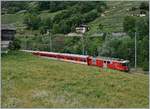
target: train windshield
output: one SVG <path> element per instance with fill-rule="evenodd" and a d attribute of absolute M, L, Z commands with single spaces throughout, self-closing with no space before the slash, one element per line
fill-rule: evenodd
<path fill-rule="evenodd" d="M 127 62 L 121 64 L 124 66 L 129 66 L 129 63 Z"/>

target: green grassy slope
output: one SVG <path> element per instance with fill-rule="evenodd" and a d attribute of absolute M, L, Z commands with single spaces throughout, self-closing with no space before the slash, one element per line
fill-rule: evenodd
<path fill-rule="evenodd" d="M 40 15 L 42 19 L 48 18 L 51 17 L 52 18 L 57 14 L 61 13 L 63 10 L 59 10 L 61 11 L 53 12 L 51 13 L 47 11 L 43 11 Z"/>
<path fill-rule="evenodd" d="M 26 36 L 33 36 L 34 34 L 38 34 L 40 33 L 39 30 L 33 30 L 35 31 L 31 30 L 27 30 L 24 28 L 26 28 L 24 24 L 23 23 L 24 19 L 26 15 L 26 13 L 18 13 L 14 14 L 9 14 L 3 15 L 1 16 L 2 22 L 1 20 L 2 24 L 10 24 L 14 25 L 17 29 L 17 33 L 16 36 L 23 36 L 21 35 Z M 38 15 L 43 19 L 45 19 L 50 17 L 52 18 L 57 14 L 61 12 L 62 10 L 61 11 L 57 11 L 57 12 L 50 13 L 47 11 L 43 11 Z"/>
<path fill-rule="evenodd" d="M 137 7 L 139 6 L 141 2 L 139 1 L 108 1 L 107 4 L 109 8 L 106 11 L 106 12 L 105 16 L 102 16 L 89 23 L 90 29 L 89 33 L 92 33 L 97 32 L 98 25 L 101 24 L 104 26 L 103 31 L 110 32 L 114 32 L 123 31 L 123 23 L 124 17 L 130 14 L 129 10 L 128 12 L 127 10 L 133 7 Z"/>
<path fill-rule="evenodd" d="M 106 12 L 105 16 L 98 17 L 98 18 L 88 24 L 90 28 L 90 31 L 88 33 L 94 34 L 93 33 L 97 32 L 98 25 L 100 24 L 100 23 L 104 25 L 104 29 L 103 31 L 111 32 L 115 31 L 119 32 L 117 31 L 122 31 L 123 29 L 123 25 L 122 25 L 124 17 L 128 15 L 129 13 L 131 13 L 126 10 L 128 9 L 135 6 L 139 6 L 141 2 L 139 1 L 108 1 L 107 4 L 109 8 L 106 11 Z M 22 14 L 17 13 L 19 14 L 14 14 L 2 15 L 2 23 L 12 23 L 16 25 L 17 26 L 23 25 L 23 21 L 25 14 L 21 13 Z M 53 17 L 58 13 L 59 13 L 63 10 L 52 13 L 47 12 L 49 11 L 44 11 L 40 13 L 40 15 L 42 18 Z"/>
<path fill-rule="evenodd" d="M 23 24 L 24 16 L 25 18 L 26 13 L 18 13 L 14 14 L 6 14 L 1 16 L 2 18 L 2 22 L 1 20 L 2 24 Z M 62 10 L 61 11 L 57 11 L 57 12 L 50 13 L 47 11 L 43 11 L 38 15 L 41 16 L 42 20 L 43 19 L 50 17 L 53 17 L 57 14 L 61 12 Z"/>
<path fill-rule="evenodd" d="M 1 16 L 1 23 L 4 24 L 12 24 L 16 26 L 17 26 L 23 25 L 23 20 L 25 15 L 23 14 L 19 14 L 15 13 L 17 14 L 6 14 Z"/>
<path fill-rule="evenodd" d="M 90 66 L 63 62 L 49 59 L 41 58 L 26 53 L 20 52 L 10 52 L 9 54 L 2 56 L 2 107 L 140 107 L 138 108 L 144 107 L 148 107 L 148 75 L 133 73 L 135 74 L 130 74 L 123 72 L 97 68 L 99 67 L 94 67 Z"/>

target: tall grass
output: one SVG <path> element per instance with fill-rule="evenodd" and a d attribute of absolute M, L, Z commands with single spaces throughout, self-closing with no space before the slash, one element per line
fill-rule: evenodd
<path fill-rule="evenodd" d="M 25 53 L 21 52 L 11 52 L 6 55 L 2 56 L 2 107 L 62 107 L 119 107 L 136 107 L 141 108 L 148 107 L 148 75 L 133 73 L 135 74 L 131 74 L 123 72 L 95 67 L 84 65 L 70 63 L 48 59 L 37 57 L 30 54 Z"/>

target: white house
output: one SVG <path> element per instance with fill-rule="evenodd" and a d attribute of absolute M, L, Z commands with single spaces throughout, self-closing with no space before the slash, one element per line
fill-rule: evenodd
<path fill-rule="evenodd" d="M 74 28 L 76 29 L 76 33 L 80 33 L 84 34 L 85 32 L 89 30 L 88 26 L 86 25 L 81 25 L 81 26 Z"/>

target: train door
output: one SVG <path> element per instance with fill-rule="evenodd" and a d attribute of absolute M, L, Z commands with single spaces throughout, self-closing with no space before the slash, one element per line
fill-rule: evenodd
<path fill-rule="evenodd" d="M 105 61 L 103 61 L 103 67 L 106 68 L 107 68 L 107 62 Z"/>
<path fill-rule="evenodd" d="M 91 57 L 87 57 L 87 63 L 88 65 L 92 65 L 92 58 Z"/>
<path fill-rule="evenodd" d="M 96 58 L 93 57 L 92 62 L 93 65 L 96 65 Z"/>

